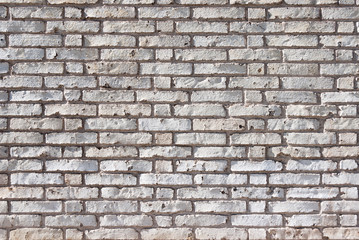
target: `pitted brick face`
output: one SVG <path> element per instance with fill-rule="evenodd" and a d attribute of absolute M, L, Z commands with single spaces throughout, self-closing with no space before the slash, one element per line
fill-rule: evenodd
<path fill-rule="evenodd" d="M 278 239 L 359 239 L 359 135 L 359 64 L 359 0 L 0 0 L 0 239 L 192 239 L 242 239 L 255 240 Z"/>

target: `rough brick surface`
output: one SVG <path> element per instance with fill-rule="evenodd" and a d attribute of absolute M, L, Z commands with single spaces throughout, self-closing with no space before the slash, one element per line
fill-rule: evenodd
<path fill-rule="evenodd" d="M 359 64 L 359 0 L 0 0 L 0 239 L 52 240 L 57 239 L 256 239 L 359 239 L 359 113 Z"/>

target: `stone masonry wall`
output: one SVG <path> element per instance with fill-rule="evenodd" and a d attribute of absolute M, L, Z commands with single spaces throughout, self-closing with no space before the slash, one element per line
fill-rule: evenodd
<path fill-rule="evenodd" d="M 67 239 L 359 239 L 358 213 L 359 159 L 358 133 L 359 74 L 359 0 L 0 0 L 0 239 L 26 240 Z"/>

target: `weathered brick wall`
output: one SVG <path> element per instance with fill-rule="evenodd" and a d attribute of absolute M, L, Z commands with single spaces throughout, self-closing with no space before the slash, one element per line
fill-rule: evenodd
<path fill-rule="evenodd" d="M 358 109 L 359 1 L 351 0 L 0 0 L 0 239 L 300 239 L 359 239 L 359 203 L 358 134 L 359 126 Z"/>

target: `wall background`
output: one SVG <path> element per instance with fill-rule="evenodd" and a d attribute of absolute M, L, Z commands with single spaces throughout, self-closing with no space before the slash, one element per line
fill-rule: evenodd
<path fill-rule="evenodd" d="M 0 0 L 0 229 L 0 239 L 275 239 L 359 239 L 358 215 L 359 211 L 358 132 L 359 128 L 358 107 L 359 2 L 351 0 L 58 0 Z"/>

